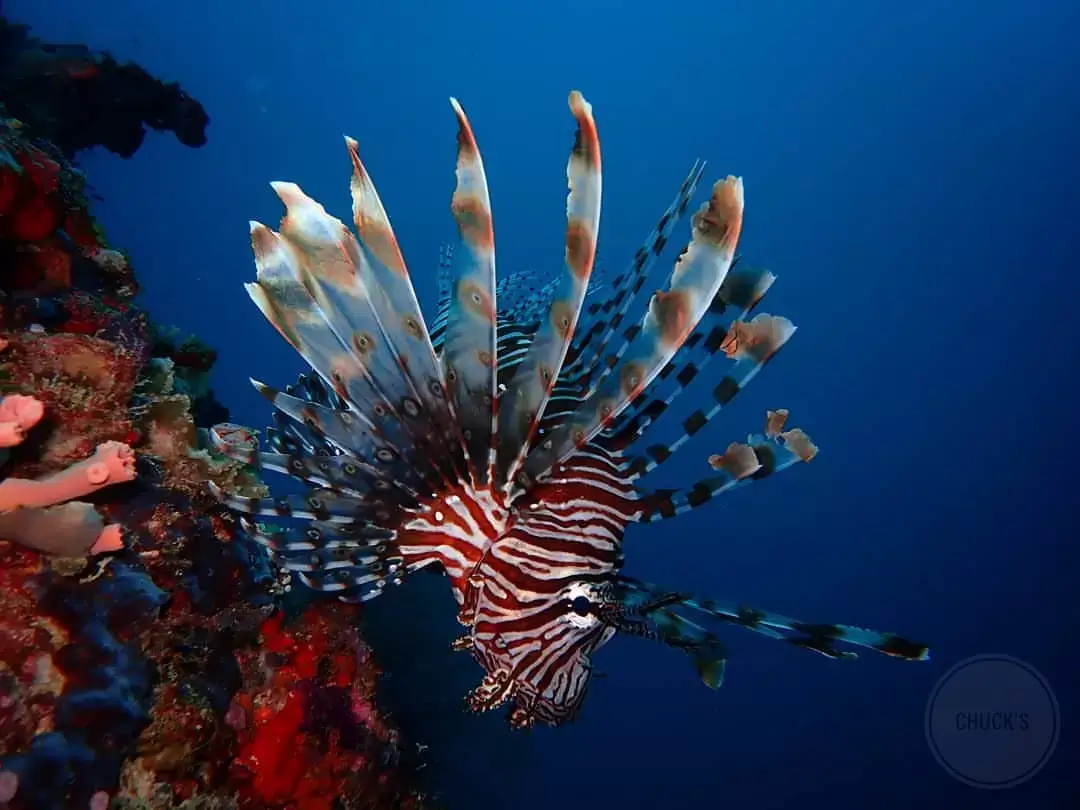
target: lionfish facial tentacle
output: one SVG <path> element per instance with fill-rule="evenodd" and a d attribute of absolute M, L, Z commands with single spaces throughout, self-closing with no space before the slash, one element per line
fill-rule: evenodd
<path fill-rule="evenodd" d="M 643 244 L 637 249 L 631 267 L 613 281 L 613 294 L 589 307 L 587 314 L 593 320 L 573 349 L 574 361 L 568 364 L 570 373 L 576 375 L 580 373 L 587 375 L 587 390 L 591 395 L 599 382 L 610 373 L 613 363 L 603 362 L 605 350 L 620 326 L 633 302 L 637 299 L 656 260 L 665 248 L 675 227 L 680 221 L 696 191 L 705 168 L 705 162 L 698 160 L 694 165 L 680 187 L 679 191 Z M 621 358 L 622 351 L 616 357 Z"/>
<path fill-rule="evenodd" d="M 455 272 L 446 323 L 442 355 L 442 369 L 463 435 L 474 480 L 481 485 L 488 483 L 494 463 L 494 437 L 496 429 L 496 382 L 497 362 L 495 249 L 490 198 L 481 155 L 465 113 L 455 98 L 450 100 L 458 120 L 457 183 L 451 206 L 460 236 L 460 244 L 454 254 Z"/>
<path fill-rule="evenodd" d="M 498 463 L 498 484 L 509 487 L 528 452 L 552 388 L 559 375 L 575 330 L 595 259 L 598 234 L 602 188 L 600 144 L 591 106 L 578 91 L 570 94 L 569 105 L 577 121 L 577 134 L 567 168 L 568 185 L 565 267 L 547 313 L 500 404 Z"/>
<path fill-rule="evenodd" d="M 603 430 L 637 397 L 641 395 L 691 334 L 715 297 L 731 266 L 741 229 L 743 213 L 743 188 L 741 178 L 729 177 L 714 185 L 711 199 L 694 215 L 692 239 L 676 263 L 668 290 L 655 293 L 641 328 L 633 334 L 631 349 L 616 369 L 558 430 L 541 443 L 526 462 L 524 472 L 527 480 L 534 480 Z"/>

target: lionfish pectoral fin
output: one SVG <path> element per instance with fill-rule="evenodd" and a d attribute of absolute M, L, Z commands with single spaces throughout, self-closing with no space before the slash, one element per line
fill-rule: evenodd
<path fill-rule="evenodd" d="M 726 669 L 726 656 L 709 655 L 702 653 L 696 653 L 694 659 L 694 665 L 704 684 L 714 690 L 718 689 L 723 685 Z"/>
<path fill-rule="evenodd" d="M 663 590 L 656 586 L 621 576 L 609 589 L 608 596 L 617 602 L 620 619 L 629 625 L 633 634 L 655 639 L 690 652 L 698 663 L 711 657 L 727 658 L 703 653 L 721 651 L 714 632 L 703 623 L 716 624 L 717 629 L 726 625 L 736 625 L 773 639 L 816 652 L 833 659 L 853 659 L 856 652 L 838 648 L 838 644 L 874 650 L 894 658 L 915 661 L 929 660 L 929 647 L 897 635 L 846 625 L 803 622 L 780 614 L 740 605 L 682 595 L 676 600 L 667 600 L 662 608 L 653 608 L 651 600 Z"/>
<path fill-rule="evenodd" d="M 246 532 L 266 549 L 277 564 L 293 574 L 309 589 L 333 594 L 343 601 L 367 601 L 381 594 L 388 584 L 400 584 L 404 576 L 404 559 L 397 549 L 395 532 L 361 521 L 342 524 L 316 520 L 309 523 L 302 529 L 272 527 L 243 518 L 241 523 Z"/>
<path fill-rule="evenodd" d="M 746 443 L 732 442 L 723 452 L 710 455 L 708 462 L 713 471 L 686 489 L 643 492 L 641 498 L 645 508 L 641 522 L 654 522 L 673 517 L 702 506 L 718 496 L 755 481 L 760 481 L 797 464 L 810 462 L 817 456 L 818 449 L 805 432 L 797 428 L 783 430 L 788 414 L 785 409 L 766 412 L 766 433 L 748 436 Z M 632 460 L 628 469 L 638 477 L 644 476 L 672 456 L 695 431 L 688 431 L 671 445 L 657 445 L 646 448 L 646 455 Z M 699 417 L 693 414 L 688 422 Z"/>

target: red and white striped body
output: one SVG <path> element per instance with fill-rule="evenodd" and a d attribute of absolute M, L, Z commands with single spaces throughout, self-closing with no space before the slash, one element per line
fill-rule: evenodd
<path fill-rule="evenodd" d="M 458 619 L 469 631 L 456 646 L 470 650 L 488 674 L 469 699 L 476 711 L 491 708 L 516 697 L 515 725 L 526 725 L 537 719 L 554 723 L 572 716 L 584 696 L 591 667 L 590 655 L 615 632 L 575 606 L 592 600 L 594 584 L 603 582 L 620 566 L 622 538 L 627 525 L 641 516 L 636 492 L 619 458 L 593 444 L 582 450 L 510 504 L 490 489 L 462 485 L 442 494 L 398 530 L 398 548 L 411 570 L 437 561 L 447 573 L 460 608 Z"/>

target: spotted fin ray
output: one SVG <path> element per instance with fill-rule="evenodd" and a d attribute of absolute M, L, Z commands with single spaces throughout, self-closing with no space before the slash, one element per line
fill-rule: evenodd
<path fill-rule="evenodd" d="M 564 270 L 545 319 L 541 324 L 500 403 L 499 430 L 498 481 L 502 486 L 513 480 L 527 453 L 573 337 L 595 259 L 602 191 L 601 157 L 598 135 L 590 104 L 576 91 L 570 94 L 569 104 L 578 124 L 575 142 L 567 167 L 568 180 L 566 249 Z"/>
<path fill-rule="evenodd" d="M 441 358 L 444 377 L 462 432 L 474 481 L 481 485 L 486 484 L 491 475 L 495 459 L 497 357 L 496 350 L 496 316 L 497 312 L 494 235 L 490 199 L 482 159 L 470 125 L 457 99 L 450 100 L 458 121 L 456 186 L 451 207 L 459 231 L 460 243 L 453 253 L 454 273 L 446 318 Z"/>
<path fill-rule="evenodd" d="M 677 194 L 643 244 L 639 247 L 629 268 L 613 280 L 611 295 L 591 305 L 586 313 L 590 324 L 574 345 L 574 361 L 565 367 L 564 376 L 575 379 L 583 379 L 589 392 L 594 390 L 597 383 L 610 371 L 612 364 L 605 360 L 604 353 L 643 286 L 656 260 L 666 247 L 672 232 L 683 216 L 698 187 L 706 164 L 700 160 L 695 163 L 681 185 Z"/>
<path fill-rule="evenodd" d="M 730 268 L 741 231 L 743 212 L 743 188 L 741 178 L 729 177 L 714 186 L 711 198 L 694 216 L 692 240 L 676 263 L 668 289 L 654 294 L 642 325 L 634 336 L 631 350 L 618 367 L 576 411 L 532 452 L 524 467 L 525 479 L 533 480 L 548 471 L 551 466 L 591 440 L 644 391 L 690 335 L 711 304 Z"/>

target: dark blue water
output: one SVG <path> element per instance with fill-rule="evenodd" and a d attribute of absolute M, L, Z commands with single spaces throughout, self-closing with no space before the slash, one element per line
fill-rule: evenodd
<path fill-rule="evenodd" d="M 279 206 L 266 181 L 292 179 L 343 216 L 349 211 L 343 132 L 358 137 L 427 307 L 434 303 L 437 248 L 451 233 L 454 122 L 446 96 L 462 99 L 485 154 L 502 270 L 554 266 L 561 260 L 566 160 L 572 129 L 565 94 L 578 87 L 594 105 L 604 148 L 605 203 L 600 250 L 613 274 L 629 258 L 697 156 L 709 159 L 708 180 L 733 172 L 746 178 L 744 255 L 780 275 L 764 309 L 788 316 L 802 328 L 720 425 L 683 452 L 681 481 L 699 477 L 704 456 L 758 428 L 765 407 L 787 407 L 823 450 L 814 464 L 737 493 L 678 521 L 630 532 L 628 571 L 647 579 L 806 617 L 900 631 L 933 644 L 934 661 L 920 666 L 873 657 L 838 663 L 734 631 L 727 685 L 717 694 L 702 687 L 681 655 L 619 638 L 596 657 L 608 677 L 596 683 L 579 724 L 556 731 L 512 736 L 499 717 L 461 717 L 456 700 L 479 676 L 473 663 L 444 649 L 454 631 L 450 596 L 439 579 L 423 579 L 372 608 L 394 675 L 388 686 L 413 734 L 432 743 L 434 781 L 455 808 L 803 807 L 809 801 L 844 808 L 967 805 L 992 808 L 1075 807 L 1076 738 L 1077 536 L 1073 417 L 1080 346 L 1078 200 L 1080 6 L 1062 2 L 816 3 L 501 3 L 189 2 L 171 7 L 134 0 L 15 0 L 6 11 L 51 39 L 85 41 L 182 83 L 212 115 L 209 146 L 195 152 L 155 135 L 130 163 L 94 153 L 83 161 L 105 202 L 98 210 L 112 240 L 132 253 L 152 315 L 198 333 L 221 351 L 214 386 L 237 421 L 261 426 L 268 413 L 246 378 L 284 384 L 302 369 L 250 303 L 240 284 L 253 279 L 246 220 L 278 221 Z M 976 791 L 951 780 L 930 755 L 922 730 L 926 701 L 939 675 L 966 656 L 1001 651 L 1036 665 L 1056 688 L 1065 724 L 1057 753 L 1039 777 L 1009 792 Z"/>

